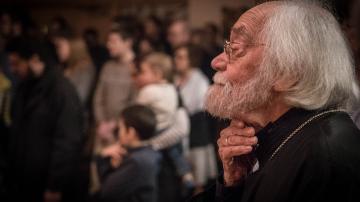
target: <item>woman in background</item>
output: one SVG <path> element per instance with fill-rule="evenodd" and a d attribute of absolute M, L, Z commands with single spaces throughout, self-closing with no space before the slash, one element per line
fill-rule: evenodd
<path fill-rule="evenodd" d="M 93 93 L 95 85 L 96 73 L 95 67 L 92 62 L 84 41 L 80 39 L 72 39 L 65 37 L 55 37 L 54 42 L 59 61 L 63 68 L 63 72 L 66 78 L 68 78 L 75 88 L 80 99 L 83 108 L 84 114 L 83 114 L 85 126 L 84 125 L 85 142 L 83 146 L 82 162 L 80 164 L 77 185 L 74 186 L 80 191 L 76 191 L 81 195 L 87 195 L 88 191 L 90 175 L 90 162 L 94 138 L 91 131 L 92 115 L 91 110 Z"/>
<path fill-rule="evenodd" d="M 179 47 L 175 51 L 175 57 L 174 59 L 177 73 L 176 84 L 178 86 L 183 103 L 190 117 L 190 127 L 189 144 L 190 152 L 188 156 L 192 166 L 195 179 L 196 189 L 194 193 L 201 192 L 209 181 L 215 179 L 217 171 L 214 148 L 212 142 L 211 136 L 210 135 L 208 117 L 204 109 L 205 96 L 210 83 L 207 78 L 198 67 L 199 67 L 201 60 L 202 50 L 198 47 L 194 45 L 184 45 Z"/>
<path fill-rule="evenodd" d="M 85 107 L 87 112 L 91 98 L 92 90 L 94 86 L 95 72 L 95 68 L 91 61 L 91 59 L 86 47 L 86 45 L 83 40 L 79 39 L 70 39 L 66 37 L 55 37 L 54 41 L 56 48 L 57 53 L 59 60 L 62 65 L 64 69 L 64 74 L 72 83 L 75 87 L 82 103 Z"/>

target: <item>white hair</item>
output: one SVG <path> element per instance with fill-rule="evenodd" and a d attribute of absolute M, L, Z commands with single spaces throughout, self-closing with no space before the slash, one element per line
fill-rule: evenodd
<path fill-rule="evenodd" d="M 289 89 L 284 92 L 284 99 L 290 106 L 299 107 L 306 109 L 317 109 L 329 107 L 337 107 L 346 108 L 351 100 L 356 94 L 358 87 L 355 80 L 352 55 L 338 23 L 332 14 L 314 3 L 295 1 L 284 1 L 277 6 L 274 11 L 265 22 L 264 27 L 260 35 L 265 44 L 264 56 L 261 67 L 263 71 L 268 72 L 268 76 L 273 78 L 273 81 L 280 79 L 288 79 L 295 82 Z"/>

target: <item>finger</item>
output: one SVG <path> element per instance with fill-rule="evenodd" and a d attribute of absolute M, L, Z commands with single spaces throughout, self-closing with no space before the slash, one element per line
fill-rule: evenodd
<path fill-rule="evenodd" d="M 112 167 L 116 168 L 117 167 L 118 167 L 120 163 L 120 159 L 111 159 L 111 163 Z"/>
<path fill-rule="evenodd" d="M 245 127 L 245 123 L 242 121 L 237 119 L 233 119 L 232 121 L 231 119 L 230 126 L 241 128 L 244 128 Z"/>
<path fill-rule="evenodd" d="M 111 159 L 112 162 L 116 162 L 121 160 L 121 157 L 114 157 L 114 155 Z"/>
<path fill-rule="evenodd" d="M 221 147 L 238 146 L 253 146 L 257 144 L 258 143 L 258 139 L 256 136 L 248 137 L 244 136 L 232 135 L 233 136 L 223 137 L 219 138 L 217 142 L 218 146 Z"/>
<path fill-rule="evenodd" d="M 235 135 L 244 136 L 250 137 L 255 135 L 255 129 L 251 127 L 248 127 L 241 129 L 233 127 L 228 127 L 226 128 L 220 132 L 220 137 L 226 137 Z"/>
<path fill-rule="evenodd" d="M 112 158 L 121 158 L 121 154 L 118 152 L 112 152 L 111 155 Z"/>
<path fill-rule="evenodd" d="M 120 148 L 120 152 L 122 155 L 127 154 L 127 150 L 125 148 L 121 147 Z"/>
<path fill-rule="evenodd" d="M 112 159 L 114 159 L 118 160 L 122 158 L 120 155 L 115 155 L 117 156 L 112 156 Z"/>
<path fill-rule="evenodd" d="M 239 136 L 233 135 L 235 136 L 231 136 L 227 137 L 227 141 L 222 142 L 228 145 L 222 145 L 225 146 L 237 146 L 235 145 L 253 146 L 257 144 L 258 142 L 258 138 L 256 136 L 248 137 L 243 136 Z"/>
<path fill-rule="evenodd" d="M 219 148 L 219 152 L 220 158 L 224 161 L 230 161 L 233 157 L 247 154 L 251 152 L 253 148 L 250 146 L 234 146 L 230 147 L 225 147 Z"/>

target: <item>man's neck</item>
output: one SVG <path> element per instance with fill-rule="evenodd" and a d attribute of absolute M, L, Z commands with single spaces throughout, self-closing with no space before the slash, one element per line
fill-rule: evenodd
<path fill-rule="evenodd" d="M 134 53 L 130 50 L 128 51 L 127 51 L 123 54 L 118 56 L 117 58 L 117 62 L 120 63 L 131 63 L 133 61 L 134 57 Z"/>
<path fill-rule="evenodd" d="M 269 122 L 274 122 L 278 119 L 290 109 L 291 107 L 283 102 L 277 101 L 275 101 L 271 103 L 271 104 L 260 109 L 246 114 L 242 116 L 238 119 L 241 120 L 246 123 L 245 124 L 249 126 L 254 127 L 255 131 L 257 132 L 266 126 Z"/>

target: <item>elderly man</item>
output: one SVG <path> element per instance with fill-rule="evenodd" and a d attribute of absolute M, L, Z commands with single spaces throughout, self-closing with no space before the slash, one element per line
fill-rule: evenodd
<path fill-rule="evenodd" d="M 335 18 L 327 11 L 319 6 L 298 1 L 292 2 L 277 1 L 265 3 L 255 7 L 242 15 L 232 28 L 229 42 L 225 42 L 224 51 L 212 61 L 213 68 L 217 70 L 214 80 L 215 84 L 209 89 L 206 107 L 210 113 L 219 117 L 232 119 L 231 125 L 222 131 L 218 142 L 220 155 L 224 170 L 216 185 L 200 195 L 194 197 L 191 201 L 283 202 L 296 201 L 360 201 L 360 150 L 360 133 L 344 109 L 354 96 L 353 92 L 357 89 L 354 79 L 351 55 Z"/>

